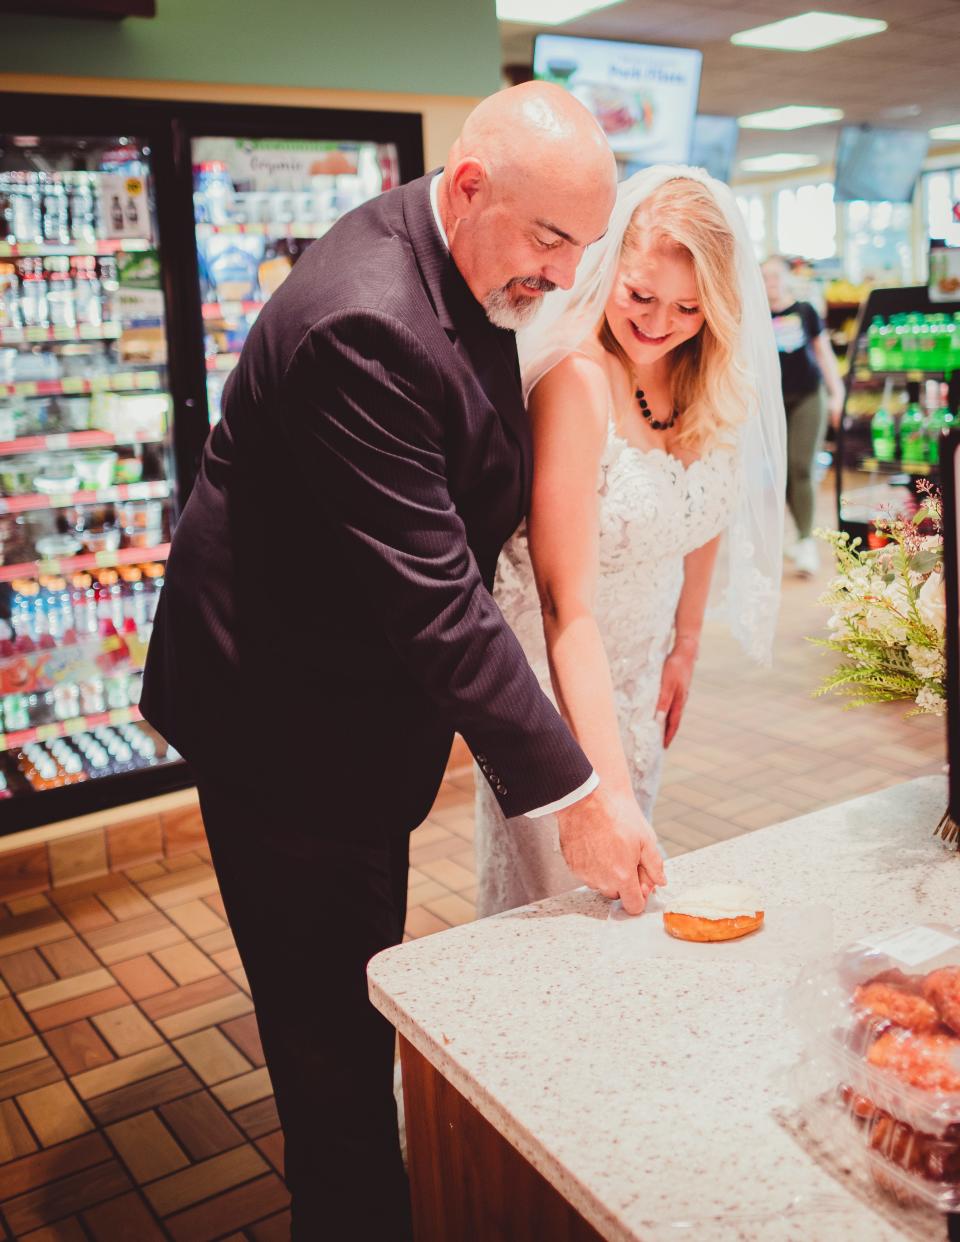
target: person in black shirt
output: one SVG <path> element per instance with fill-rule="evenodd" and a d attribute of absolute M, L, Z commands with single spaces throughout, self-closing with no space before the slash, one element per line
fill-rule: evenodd
<path fill-rule="evenodd" d="M 838 425 L 843 405 L 843 388 L 831 342 L 819 314 L 812 305 L 794 298 L 790 287 L 788 263 L 780 256 L 772 256 L 763 263 L 763 275 L 771 311 L 781 367 L 782 386 L 787 422 L 787 503 L 797 528 L 797 542 L 789 553 L 800 576 L 810 576 L 816 572 L 819 560 L 816 542 L 812 537 L 815 502 L 813 479 L 814 463 L 824 435 L 828 415 L 833 426 Z"/>

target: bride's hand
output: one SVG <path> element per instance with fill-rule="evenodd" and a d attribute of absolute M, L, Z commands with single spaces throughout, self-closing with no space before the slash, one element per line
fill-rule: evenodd
<path fill-rule="evenodd" d="M 661 686 L 656 708 L 656 718 L 664 721 L 664 748 L 669 747 L 679 727 L 688 697 L 698 650 L 698 640 L 678 637 L 672 650 L 665 660 L 661 680 Z"/>

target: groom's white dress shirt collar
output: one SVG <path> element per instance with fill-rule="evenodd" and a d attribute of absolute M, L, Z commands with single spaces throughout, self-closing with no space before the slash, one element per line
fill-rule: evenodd
<path fill-rule="evenodd" d="M 599 786 L 599 777 L 594 771 L 582 785 L 564 797 L 549 804 L 526 812 L 527 817 L 537 818 L 563 810 L 581 800 Z M 430 201 L 437 229 L 445 248 L 449 251 L 449 241 L 439 212 L 439 189 L 442 173 L 438 173 L 433 177 L 430 187 Z"/>

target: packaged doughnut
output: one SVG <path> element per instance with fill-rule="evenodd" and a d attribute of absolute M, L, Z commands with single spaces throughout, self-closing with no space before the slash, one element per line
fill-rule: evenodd
<path fill-rule="evenodd" d="M 791 1078 L 795 1100 L 812 1132 L 844 1161 L 860 1163 L 876 1185 L 903 1202 L 947 1212 L 960 1212 L 960 927 L 928 923 L 856 942 L 830 960 L 805 971 L 790 999 L 790 1010 L 802 1037 L 803 1056 Z"/>

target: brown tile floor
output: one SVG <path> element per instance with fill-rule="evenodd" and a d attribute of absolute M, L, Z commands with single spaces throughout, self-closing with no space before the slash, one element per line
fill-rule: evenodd
<path fill-rule="evenodd" d="M 280 1135 L 251 1005 L 207 855 L 201 850 L 0 905 L 0 1210 L 5 1237 L 42 1242 L 149 1242 L 153 1239 L 280 1242 L 288 1233 Z M 821 582 L 787 582 L 776 664 L 772 672 L 748 668 L 724 633 L 709 625 L 687 718 L 669 757 L 655 823 L 670 854 L 677 854 L 920 774 L 939 771 L 943 760 L 943 725 L 926 717 L 907 721 L 898 707 L 844 713 L 841 704 L 809 697 L 830 659 L 803 639 L 821 628 L 825 614 L 815 603 Z M 408 936 L 419 936 L 474 918 L 472 775 L 465 771 L 448 777 L 428 821 L 413 834 Z"/>

